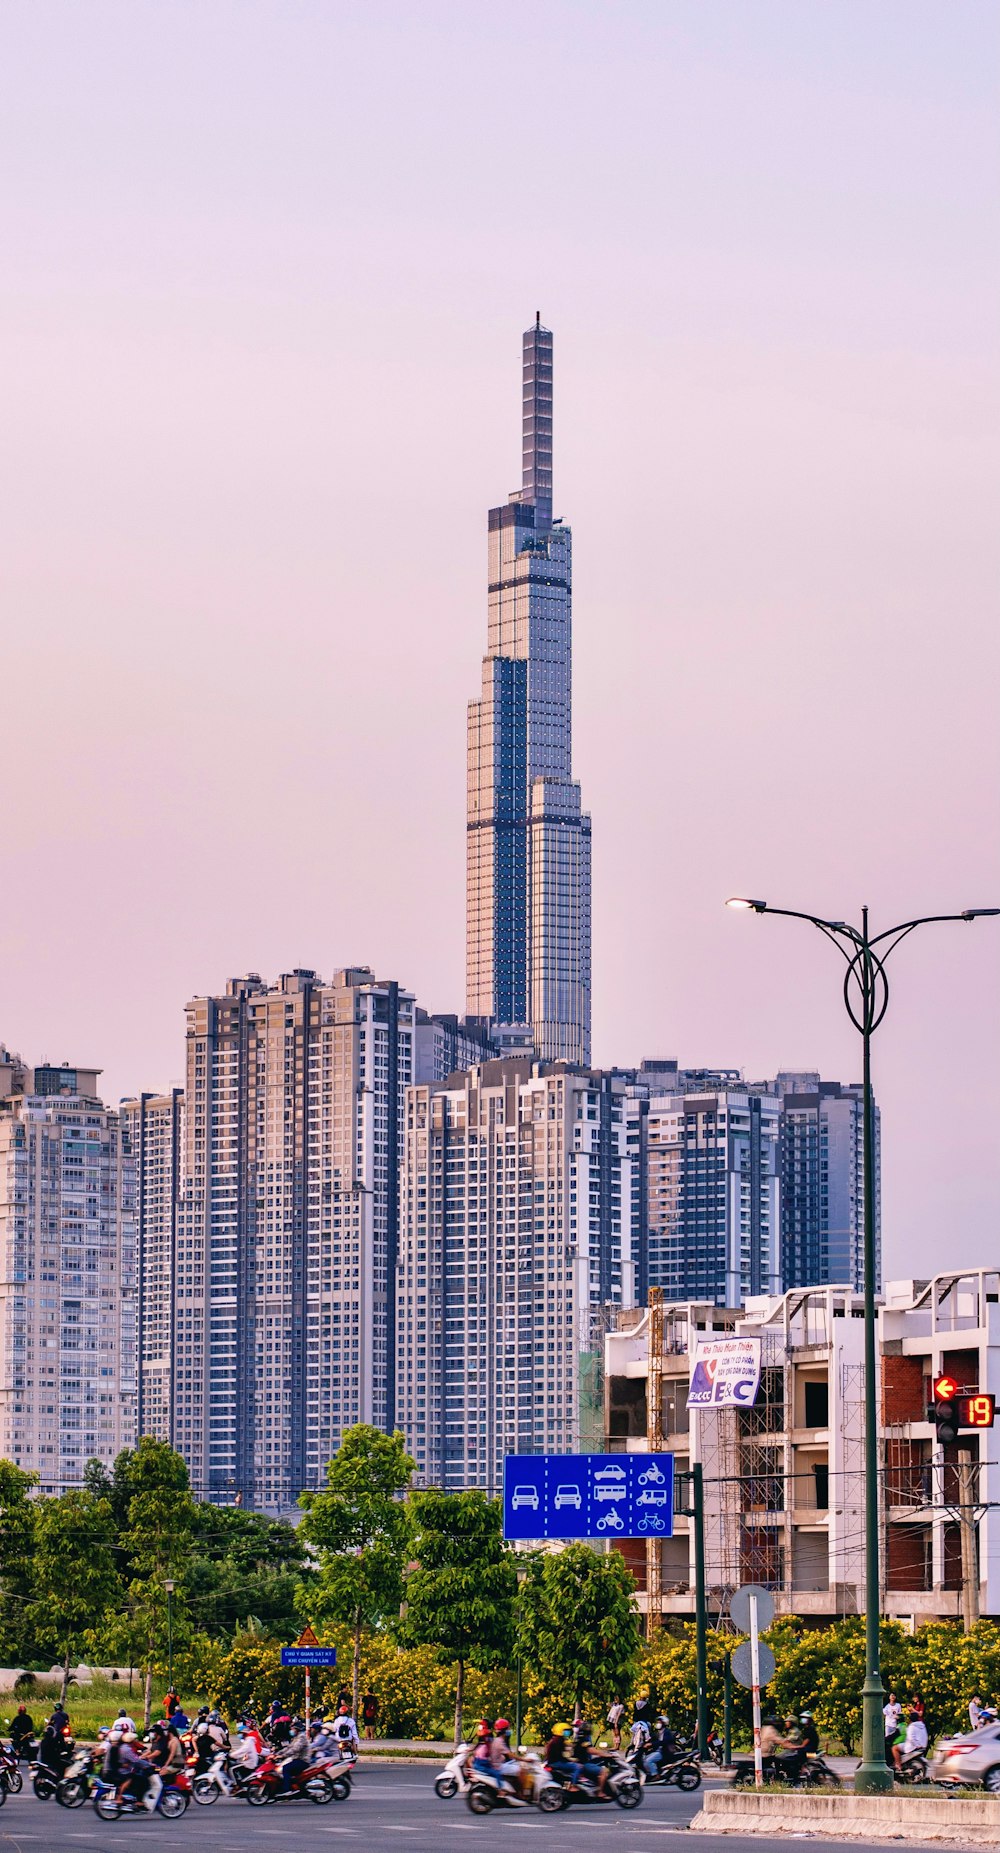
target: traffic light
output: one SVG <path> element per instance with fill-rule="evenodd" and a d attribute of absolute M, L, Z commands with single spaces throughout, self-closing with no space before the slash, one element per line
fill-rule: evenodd
<path fill-rule="evenodd" d="M 959 1431 L 992 1428 L 995 1420 L 995 1398 L 991 1393 L 975 1392 L 959 1395 L 956 1380 L 948 1375 L 941 1375 L 933 1384 L 934 1401 L 928 1409 L 928 1419 L 936 1426 L 938 1442 L 944 1445 L 956 1441 Z"/>
<path fill-rule="evenodd" d="M 934 1402 L 928 1412 L 929 1419 L 936 1425 L 938 1443 L 947 1444 L 956 1441 L 959 1425 L 959 1415 L 957 1391 L 957 1384 L 951 1376 L 943 1375 L 933 1382 Z"/>

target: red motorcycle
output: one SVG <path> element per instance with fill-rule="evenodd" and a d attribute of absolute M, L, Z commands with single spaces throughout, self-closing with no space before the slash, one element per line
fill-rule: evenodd
<path fill-rule="evenodd" d="M 318 1806 L 333 1801 L 335 1790 L 326 1764 L 312 1765 L 300 1772 L 286 1790 L 281 1767 L 273 1754 L 267 1754 L 247 1779 L 243 1792 L 251 1805 L 259 1806 L 278 1801 L 284 1802 L 307 1799 Z"/>

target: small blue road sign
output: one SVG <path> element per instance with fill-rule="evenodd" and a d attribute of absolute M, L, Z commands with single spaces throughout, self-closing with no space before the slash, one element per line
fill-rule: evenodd
<path fill-rule="evenodd" d="M 336 1650 L 332 1648 L 300 1646 L 281 1647 L 281 1665 L 286 1667 L 329 1668 L 336 1665 Z"/>
<path fill-rule="evenodd" d="M 610 1455 L 507 1455 L 504 1462 L 504 1537 L 513 1541 L 580 1538 L 620 1538 L 671 1537 L 673 1532 L 674 1456 L 668 1453 L 631 1453 Z"/>

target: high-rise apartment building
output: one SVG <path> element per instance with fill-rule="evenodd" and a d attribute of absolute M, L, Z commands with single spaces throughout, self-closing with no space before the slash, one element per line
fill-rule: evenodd
<path fill-rule="evenodd" d="M 625 1090 L 609 1075 L 521 1059 L 489 1061 L 444 1086 L 414 1086 L 408 1091 L 401 1189 L 397 1393 L 398 1416 L 423 1481 L 454 1490 L 473 1485 L 495 1492 L 500 1486 L 506 1452 L 561 1452 L 601 1444 L 601 1349 L 606 1307 L 632 1304 L 634 1291 L 633 1156 L 627 1140 Z"/>
<path fill-rule="evenodd" d="M 135 1174 L 117 1114 L 105 1107 L 97 1095 L 98 1070 L 43 1066 L 32 1069 L 0 1050 L 0 1354 L 0 1451 L 19 1466 L 39 1473 L 42 1493 L 57 1493 L 80 1484 L 87 1460 L 93 1456 L 109 1464 L 122 1447 L 135 1445 L 137 1405 Z"/>
<path fill-rule="evenodd" d="M 202 1496 L 280 1511 L 293 1505 L 301 1489 L 320 1485 L 344 1428 L 360 1421 L 391 1427 L 395 1404 L 395 1275 L 397 1254 L 399 1166 L 404 1093 L 412 1078 L 414 1002 L 396 983 L 377 981 L 367 968 L 353 968 L 324 983 L 314 971 L 297 970 L 269 987 L 256 975 L 230 981 L 224 995 L 195 999 L 188 1005 L 184 1177 L 175 1273 L 175 1438 Z"/>
<path fill-rule="evenodd" d="M 120 1112 L 123 1141 L 135 1168 L 138 1253 L 139 1432 L 172 1443 L 175 1376 L 174 1339 L 175 1303 L 174 1294 L 177 1230 L 181 1196 L 184 1113 L 183 1091 L 176 1087 L 164 1095 L 145 1094 L 122 1102 Z"/>
<path fill-rule="evenodd" d="M 521 491 L 489 513 L 488 651 L 483 664 L 482 695 L 469 705 L 467 777 L 467 1011 L 498 1024 L 530 1025 L 534 1049 L 541 1058 L 590 1063 L 591 929 L 590 817 L 582 811 L 579 785 L 573 780 L 571 748 L 571 533 L 552 513 L 552 335 L 539 321 L 523 336 L 523 442 Z"/>
<path fill-rule="evenodd" d="M 648 1282 L 672 1300 L 706 1300 L 729 1306 L 739 1305 L 750 1295 L 780 1291 L 781 1249 L 779 1158 L 780 1103 L 774 1097 L 735 1084 L 703 1091 L 650 1097 L 646 1125 L 646 1198 Z"/>
<path fill-rule="evenodd" d="M 817 1073 L 779 1073 L 774 1086 L 781 1103 L 782 1272 L 786 1289 L 829 1283 L 864 1289 L 863 1095 L 861 1086 L 822 1081 Z M 876 1286 L 881 1287 L 880 1164 L 880 1120 L 877 1106 L 874 1112 Z"/>

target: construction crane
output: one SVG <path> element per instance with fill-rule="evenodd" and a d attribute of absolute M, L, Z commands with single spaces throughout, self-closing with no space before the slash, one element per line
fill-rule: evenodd
<path fill-rule="evenodd" d="M 663 1292 L 660 1287 L 652 1286 L 648 1288 L 647 1348 L 647 1445 L 651 1453 L 662 1452 L 664 1443 L 663 1418 L 663 1367 L 664 1321 Z M 647 1638 L 651 1638 L 662 1622 L 662 1542 L 656 1535 L 649 1535 L 646 1543 Z"/>

